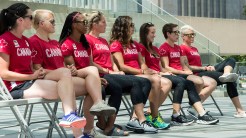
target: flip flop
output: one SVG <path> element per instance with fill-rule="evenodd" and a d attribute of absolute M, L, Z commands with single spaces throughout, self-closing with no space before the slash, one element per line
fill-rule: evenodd
<path fill-rule="evenodd" d="M 126 129 L 120 125 L 116 124 L 114 124 L 114 128 L 115 127 L 124 131 L 127 131 L 127 129 Z M 99 122 L 96 122 L 96 126 L 101 130 L 104 131 L 104 128 L 100 127 Z"/>
<path fill-rule="evenodd" d="M 104 131 L 104 128 L 102 128 L 99 126 L 99 122 L 96 122 L 96 126 L 101 130 Z"/>
<path fill-rule="evenodd" d="M 114 126 L 112 130 L 105 134 L 108 136 L 127 136 L 130 134 L 128 132 L 120 129 Z M 128 133 L 125 133 L 126 132 Z"/>

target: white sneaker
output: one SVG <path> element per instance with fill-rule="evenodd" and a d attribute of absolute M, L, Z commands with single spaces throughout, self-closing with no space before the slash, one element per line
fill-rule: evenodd
<path fill-rule="evenodd" d="M 239 112 L 241 113 L 237 112 L 238 113 L 234 114 L 234 117 L 239 118 L 245 118 L 246 117 L 246 113 L 244 112 Z"/>
<path fill-rule="evenodd" d="M 90 109 L 90 113 L 93 115 L 102 116 L 110 116 L 116 112 L 116 109 L 113 107 L 111 107 L 104 103 L 104 101 L 100 101 L 102 102 L 98 102 L 98 103 L 93 105 Z"/>
<path fill-rule="evenodd" d="M 222 82 L 235 82 L 238 78 L 238 74 L 234 73 L 226 73 L 228 74 L 223 74 L 223 75 L 219 77 L 219 80 Z"/>

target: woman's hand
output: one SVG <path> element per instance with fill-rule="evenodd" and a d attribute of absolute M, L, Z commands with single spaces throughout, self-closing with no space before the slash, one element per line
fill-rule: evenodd
<path fill-rule="evenodd" d="M 109 85 L 108 84 L 107 80 L 103 78 L 99 78 L 101 79 L 101 84 L 105 86 Z"/>
<path fill-rule="evenodd" d="M 42 68 L 38 68 L 40 69 L 34 71 L 34 72 L 31 76 L 31 80 L 39 79 L 43 79 L 44 78 L 46 74 L 45 70 L 41 67 Z"/>
<path fill-rule="evenodd" d="M 148 69 L 143 70 L 143 74 L 151 75 L 156 74 L 158 74 L 158 72 L 154 70 L 148 68 Z"/>
<path fill-rule="evenodd" d="M 207 66 L 206 69 L 208 71 L 215 71 L 215 70 L 214 66 Z"/>
<path fill-rule="evenodd" d="M 78 73 L 76 68 L 73 64 L 71 65 L 67 65 L 68 69 L 70 69 L 72 76 L 77 76 L 77 72 Z"/>

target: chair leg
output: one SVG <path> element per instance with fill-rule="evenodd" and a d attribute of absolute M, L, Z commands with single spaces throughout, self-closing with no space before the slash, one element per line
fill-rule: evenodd
<path fill-rule="evenodd" d="M 26 105 L 25 108 L 23 117 L 25 120 L 28 113 L 29 107 L 29 105 Z M 21 132 L 18 136 L 18 138 L 24 137 L 23 136 L 22 131 L 24 130 L 20 129 L 20 133 Z M 30 126 L 28 122 L 26 120 L 27 125 Z"/>
<path fill-rule="evenodd" d="M 47 134 L 47 138 L 52 137 L 53 130 L 52 123 L 53 122 L 50 122 L 49 127 L 48 133 Z M 58 106 L 58 102 L 55 102 L 54 105 L 53 110 L 55 115 L 56 115 Z"/>
<path fill-rule="evenodd" d="M 82 106 L 84 98 L 84 95 L 80 100 L 79 104 L 78 113 L 79 116 L 83 116 L 83 108 L 82 110 L 83 107 Z"/>
<path fill-rule="evenodd" d="M 132 112 L 130 103 L 125 95 L 123 95 L 122 99 L 123 103 L 126 108 L 126 109 L 128 112 L 128 113 L 130 117 Z"/>
<path fill-rule="evenodd" d="M 60 137 L 64 138 L 63 137 L 67 138 L 67 135 L 64 129 L 65 128 L 60 127 L 58 123 L 59 121 L 56 116 L 56 115 L 53 111 L 53 110 L 50 105 L 49 103 L 42 103 L 42 104 L 48 115 L 52 123 L 52 125 L 57 131 L 60 136 Z"/>
<path fill-rule="evenodd" d="M 210 96 L 213 101 L 215 105 L 219 111 L 222 117 L 223 115 L 223 114 L 220 108 L 212 95 L 210 95 Z"/>
<path fill-rule="evenodd" d="M 10 107 L 12 111 L 20 125 L 22 131 L 24 131 L 25 135 L 29 138 L 34 138 L 34 136 L 29 127 L 27 124 L 27 123 L 22 115 L 19 110 L 17 106 L 12 106 L 14 107 Z"/>

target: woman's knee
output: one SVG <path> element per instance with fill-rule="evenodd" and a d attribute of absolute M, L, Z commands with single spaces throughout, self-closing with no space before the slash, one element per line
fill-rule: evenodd
<path fill-rule="evenodd" d="M 97 67 L 92 66 L 88 66 L 90 67 L 86 67 L 88 68 L 87 71 L 88 73 L 93 74 L 98 74 L 99 73 Z"/>
<path fill-rule="evenodd" d="M 60 68 L 58 69 L 57 70 L 57 71 L 59 75 L 57 75 L 61 77 L 59 78 L 68 77 L 72 77 L 71 72 L 68 68 Z"/>
<path fill-rule="evenodd" d="M 196 86 L 200 86 L 204 85 L 204 82 L 202 78 L 198 76 L 194 76 L 196 77 L 192 77 L 188 78 L 189 80 L 193 82 Z"/>
<path fill-rule="evenodd" d="M 160 86 L 161 82 L 161 78 L 160 77 L 156 75 L 152 75 L 151 78 L 151 80 L 150 80 L 153 86 L 153 84 L 156 86 Z"/>
<path fill-rule="evenodd" d="M 161 78 L 161 87 L 163 88 L 164 87 L 170 89 L 172 86 L 172 82 L 170 80 L 165 78 Z"/>

